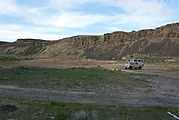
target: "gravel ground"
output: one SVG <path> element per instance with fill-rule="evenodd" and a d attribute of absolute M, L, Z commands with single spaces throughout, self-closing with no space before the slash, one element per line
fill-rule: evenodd
<path fill-rule="evenodd" d="M 150 87 L 142 88 L 135 88 L 132 90 L 123 89 L 119 88 L 112 88 L 105 90 L 93 90 L 93 92 L 73 91 L 69 91 L 47 90 L 43 89 L 25 88 L 20 88 L 16 86 L 12 86 L 0 85 L 0 96 L 5 97 L 3 96 L 10 97 L 17 97 L 30 99 L 49 100 L 66 102 L 85 103 L 92 103 L 106 105 L 115 105 L 120 104 L 120 105 L 141 106 L 155 106 L 153 105 L 162 106 L 170 106 L 179 107 L 179 80 L 174 80 L 172 79 L 159 76 L 144 76 L 138 75 L 140 76 L 135 76 L 136 78 L 151 82 L 150 83 Z"/>

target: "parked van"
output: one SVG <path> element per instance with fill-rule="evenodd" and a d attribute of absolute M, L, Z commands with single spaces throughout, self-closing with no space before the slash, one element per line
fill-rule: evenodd
<path fill-rule="evenodd" d="M 131 69 L 129 70 L 136 69 L 142 69 L 144 66 L 143 61 L 140 59 L 135 59 L 131 61 L 126 64 L 125 65 L 125 69 Z"/>

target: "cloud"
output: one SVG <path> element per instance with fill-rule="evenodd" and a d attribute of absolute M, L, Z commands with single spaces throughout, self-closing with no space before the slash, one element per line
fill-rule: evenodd
<path fill-rule="evenodd" d="M 44 15 L 46 13 L 44 11 L 50 7 L 39 7 L 37 8 L 31 8 L 27 9 L 27 12 L 30 14 L 32 14 L 40 16 Z"/>
<path fill-rule="evenodd" d="M 15 1 L 16 0 L 0 0 L 0 14 L 4 14 L 2 15 L 6 14 L 10 14 L 19 13 L 21 12 L 18 6 Z"/>
<path fill-rule="evenodd" d="M 22 28 L 22 26 L 21 25 L 11 24 L 5 24 L 7 25 L 3 24 L 0 24 L 1 31 L 2 30 L 17 30 Z"/>
<path fill-rule="evenodd" d="M 0 24 L 0 29 L 1 27 L 0 34 L 0 41 L 7 41 L 11 42 L 14 41 L 19 38 L 31 38 L 51 40 L 55 40 L 60 39 L 66 37 L 68 37 L 68 35 L 59 35 L 55 33 L 52 32 L 56 32 L 59 33 L 64 30 L 62 30 L 58 28 L 50 27 L 43 27 L 27 26 L 13 24 L 5 25 Z M 52 34 L 49 34 L 50 33 Z"/>
<path fill-rule="evenodd" d="M 17 31 L 1 30 L 0 31 L 0 41 L 7 41 L 12 42 L 12 39 L 14 42 L 16 37 L 16 39 L 21 38 L 29 38 L 40 39 L 51 40 L 55 40 L 66 37 L 68 36 L 61 35 L 51 34 L 39 33 L 33 32 Z"/>
<path fill-rule="evenodd" d="M 122 14 L 120 11 L 118 14 L 112 15 L 106 15 L 102 14 L 94 15 L 82 15 L 86 13 L 80 14 L 75 14 L 65 13 L 58 17 L 54 17 L 52 24 L 61 27 L 81 27 L 85 27 L 94 23 L 99 22 L 110 22 L 105 24 L 109 24 L 113 25 L 130 24 L 137 24 L 137 26 L 145 27 L 149 28 L 158 25 L 166 23 L 170 21 L 176 16 L 175 11 L 170 8 L 166 3 L 166 0 L 165 2 L 161 0 L 110 0 L 72 0 L 74 1 L 68 0 L 50 0 L 50 3 L 54 5 L 59 9 L 65 9 L 70 12 L 70 8 L 78 8 L 82 5 L 90 3 L 95 3 L 102 4 L 108 6 L 117 7 L 123 11 Z M 91 20 L 91 24 L 89 24 L 90 22 Z M 82 24 L 78 24 L 78 22 L 80 23 Z M 117 26 L 112 26 L 115 27 Z"/>
<path fill-rule="evenodd" d="M 110 31 L 123 31 L 119 29 L 121 28 L 115 27 L 107 27 L 106 29 Z"/>
<path fill-rule="evenodd" d="M 78 8 L 78 5 L 80 5 L 88 3 L 100 1 L 101 0 L 49 0 L 50 6 L 52 6 L 61 10 L 61 9 L 65 9 Z"/>
<path fill-rule="evenodd" d="M 171 16 L 169 15 L 173 12 L 172 9 L 167 6 L 168 5 L 163 2 L 160 2 L 156 0 L 148 0 L 150 1 L 142 0 L 134 0 L 136 1 L 130 0 L 121 0 L 115 3 L 115 5 L 119 7 L 125 11 L 127 15 L 128 14 L 136 14 L 145 15 L 143 14 L 150 16 L 150 15 L 154 15 L 158 16 L 156 15 L 166 16 L 166 15 Z M 116 0 L 112 0 L 114 1 Z"/>
<path fill-rule="evenodd" d="M 44 15 L 34 16 L 27 16 L 26 19 L 30 22 L 38 25 L 42 25 L 54 27 L 58 27 L 59 29 L 70 28 L 82 28 L 87 27 L 94 24 L 103 22 L 109 20 L 109 16 L 108 15 L 100 14 L 88 14 L 80 12 L 76 12 L 66 11 L 59 14 L 49 15 L 48 17 L 48 14 Z"/>
<path fill-rule="evenodd" d="M 80 28 L 87 27 L 94 24 L 98 23 L 102 23 L 106 22 L 106 25 L 120 25 L 116 27 L 118 27 L 122 24 L 137 24 L 137 26 L 146 27 L 151 27 L 157 25 L 166 23 L 170 21 L 176 16 L 175 11 L 170 8 L 163 0 L 109 0 L 58 0 L 49 0 L 49 5 L 45 6 L 41 6 L 38 8 L 28 8 L 26 7 L 24 11 L 24 16 L 26 20 L 26 21 L 37 24 L 38 25 L 44 25 L 48 26 L 48 25 L 61 28 Z M 101 13 L 103 12 L 97 14 L 93 13 L 86 13 L 83 11 L 78 9 L 82 5 L 87 4 L 89 3 L 96 3 L 108 6 L 117 7 L 117 8 L 122 10 L 122 12 L 120 11 L 114 15 L 115 14 L 109 14 Z M 51 9 L 61 10 L 59 12 L 55 12 Z M 7 0 L 11 2 L 13 1 L 11 0 Z M 51 13 L 47 12 L 51 10 Z M 115 27 L 117 26 L 113 26 L 111 27 Z M 77 9 L 72 9 L 75 8 Z"/>
<path fill-rule="evenodd" d="M 60 29 L 56 27 L 42 26 L 36 27 L 38 26 L 32 26 L 24 25 L 10 24 L 0 24 L 0 28 L 3 30 L 16 31 L 21 31 L 36 32 L 41 33 L 56 32 L 63 32 L 64 30 L 65 29 Z"/>
<path fill-rule="evenodd" d="M 177 5 L 173 8 L 165 0 L 46 0 L 49 4 L 42 4 L 40 3 L 35 7 L 29 4 L 25 4 L 20 0 L 0 0 L 0 16 L 8 15 L 9 17 L 14 16 L 18 15 L 15 20 L 13 17 L 13 24 L 9 23 L 4 19 L 4 21 L 1 18 L 0 22 L 3 21 L 0 25 L 1 30 L 0 33 L 0 39 L 14 40 L 18 38 L 29 37 L 38 38 L 40 37 L 44 39 L 58 39 L 62 37 L 57 34 L 68 35 L 75 35 L 75 33 L 81 33 L 79 34 L 90 33 L 96 32 L 100 29 L 100 33 L 110 32 L 108 30 L 112 31 L 121 30 L 126 30 L 128 31 L 155 27 L 178 20 L 178 16 L 176 11 Z M 104 8 L 104 11 L 98 11 L 95 13 L 94 9 L 92 10 L 89 8 L 88 3 L 95 3 Z M 107 12 L 105 10 L 107 10 L 112 7 L 111 11 Z M 175 2 L 173 3 L 177 4 L 177 0 L 170 0 Z M 6 25 L 3 25 L 4 22 Z"/>
<path fill-rule="evenodd" d="M 175 18 L 176 14 L 176 12 L 165 3 L 165 2 L 157 0 L 135 0 L 112 0 L 108 1 L 104 0 L 103 2 L 108 5 L 111 6 L 115 6 L 120 8 L 124 12 L 120 13 L 116 14 L 117 15 L 112 16 L 113 18 L 111 23 L 113 23 L 113 26 L 109 28 L 120 28 L 120 26 L 127 28 L 127 27 L 129 28 L 125 30 L 134 29 L 140 29 L 153 28 L 157 26 L 171 22 Z M 124 29 L 123 27 L 122 29 Z"/>
<path fill-rule="evenodd" d="M 48 21 L 48 24 L 50 24 L 57 27 L 64 28 L 79 28 L 86 27 L 90 25 L 95 24 L 99 22 L 103 22 L 106 18 L 108 16 L 97 14 L 88 14 L 78 13 L 70 12 L 66 12 L 60 15 L 61 16 L 56 16 Z"/>

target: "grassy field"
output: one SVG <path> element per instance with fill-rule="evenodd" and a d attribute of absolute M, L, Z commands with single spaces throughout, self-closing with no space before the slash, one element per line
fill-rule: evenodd
<path fill-rule="evenodd" d="M 136 79 L 130 76 L 129 74 L 120 72 L 121 71 L 115 71 L 107 70 L 100 68 L 69 68 L 59 69 L 49 68 L 29 67 L 15 67 L 11 68 L 0 68 L 0 75 L 1 73 L 0 80 L 0 84 L 5 85 L 13 85 L 21 87 L 30 88 L 52 89 L 57 90 L 82 90 L 87 91 L 95 89 L 100 89 L 108 87 L 117 87 L 119 86 L 128 89 L 132 88 L 131 89 L 135 86 L 144 87 L 147 85 L 147 82 L 142 80 Z"/>
<path fill-rule="evenodd" d="M 141 79 L 137 79 L 136 76 L 146 76 L 144 75 L 131 73 L 126 73 L 119 71 L 114 71 L 103 69 L 99 67 L 91 68 L 64 68 L 58 69 L 52 68 L 30 67 L 0 67 L 0 85 L 17 86 L 21 88 L 32 88 L 45 90 L 70 91 L 88 92 L 93 91 L 97 92 L 99 90 L 104 91 L 108 90 L 112 93 L 118 92 L 114 96 L 119 94 L 122 89 L 116 91 L 116 89 L 113 92 L 113 88 L 119 88 L 123 88 L 126 94 L 131 90 L 135 90 L 135 88 L 140 87 L 142 91 L 144 87 L 145 88 L 152 88 L 149 84 L 151 83 Z M 167 113 L 168 111 L 178 116 L 179 108 L 175 107 L 148 106 L 125 106 L 125 104 L 119 105 L 92 104 L 68 103 L 53 101 L 48 101 L 48 99 L 36 100 L 39 98 L 27 98 L 29 99 L 6 97 L 0 97 L 0 106 L 8 104 L 15 105 L 17 108 L 17 110 L 13 112 L 8 112 L 4 111 L 0 107 L 0 120 L 13 119 L 17 119 L 24 120 L 22 119 L 35 120 L 168 120 L 173 119 Z M 101 99 L 108 97 L 109 96 L 99 96 L 94 97 Z M 90 97 L 85 94 L 81 97 Z M 47 98 L 50 95 L 45 93 Z M 127 99 L 133 98 L 128 96 Z M 145 75 L 151 77 L 153 75 Z M 18 91 L 15 93 L 19 95 Z M 5 88 L 1 90 L 6 90 Z M 132 92 L 137 94 L 137 92 Z M 13 90 L 12 92 L 17 90 Z"/>
<path fill-rule="evenodd" d="M 26 100 L 28 99 L 7 98 L 1 98 L 0 96 L 0 105 L 8 104 L 12 104 L 16 106 L 17 110 L 13 112 L 5 112 L 1 110 L 0 111 L 0 119 L 17 119 L 21 120 L 25 119 L 32 120 L 80 120 L 169 120 L 172 118 L 166 113 L 169 111 L 177 115 L 179 110 L 179 108 L 169 107 L 152 106 L 148 107 L 138 107 L 116 106 L 106 106 L 91 104 L 66 103 L 50 101 Z"/>
<path fill-rule="evenodd" d="M 9 55 L 3 56 L 0 55 L 0 67 L 3 66 L 8 66 L 15 65 L 18 61 L 27 60 L 32 60 L 32 58 L 28 57 L 19 57 L 10 55 L 8 56 Z"/>
<path fill-rule="evenodd" d="M 163 71 L 170 72 L 179 72 L 179 68 L 170 68 L 166 69 L 163 69 Z"/>
<path fill-rule="evenodd" d="M 143 55 L 137 55 L 132 57 L 135 57 L 133 58 L 142 59 L 145 63 L 149 63 L 162 64 L 174 64 L 178 65 L 179 63 L 179 57 L 175 57 L 165 56 L 151 55 L 153 56 Z"/>
<path fill-rule="evenodd" d="M 11 62 L 25 60 L 31 60 L 33 59 L 28 57 L 24 57 L 10 56 L 0 56 L 0 61 L 5 62 Z"/>

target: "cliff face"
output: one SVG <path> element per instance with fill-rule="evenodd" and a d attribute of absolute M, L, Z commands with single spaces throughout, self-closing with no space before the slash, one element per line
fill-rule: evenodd
<path fill-rule="evenodd" d="M 133 41 L 138 40 L 147 39 L 151 41 L 156 40 L 156 38 L 160 38 L 160 40 L 167 39 L 171 39 L 169 38 L 175 39 L 179 39 L 179 23 L 174 23 L 176 24 L 169 24 L 165 26 L 160 27 L 155 29 L 151 29 L 141 30 L 137 32 L 133 31 L 134 32 L 129 32 L 129 33 L 121 31 L 110 33 L 104 34 L 104 41 L 105 41 L 109 44 L 118 44 L 120 43 Z"/>
<path fill-rule="evenodd" d="M 75 36 L 68 38 L 62 39 L 59 41 L 67 42 L 71 43 L 69 44 L 76 47 L 86 46 L 90 45 L 97 44 L 102 37 L 103 36 L 97 36 L 83 35 L 78 35 L 80 36 Z"/>
<path fill-rule="evenodd" d="M 31 44 L 29 43 L 40 44 L 47 44 L 51 42 L 51 41 L 39 39 L 16 39 L 18 40 L 14 43 L 29 44 L 27 43 Z"/>
<path fill-rule="evenodd" d="M 32 56 L 39 53 L 45 49 L 45 47 L 53 43 L 54 42 L 44 40 L 36 39 L 17 39 L 17 41 L 12 43 L 4 44 L 1 45 L 0 50 L 0 55 L 11 55 L 24 56 L 28 56 L 31 55 L 29 56 L 33 55 Z"/>
<path fill-rule="evenodd" d="M 163 56 L 179 56 L 179 23 L 173 23 L 175 24 L 170 24 L 154 29 L 149 29 L 137 31 L 127 32 L 119 31 L 98 36 L 83 35 L 66 38 L 55 41 L 48 41 L 36 39 L 19 39 L 15 42 L 6 44 L 4 42 L 0 42 L 0 55 L 7 55 L 30 56 L 40 58 L 68 58 L 72 59 L 83 58 L 97 59 L 110 60 L 116 60 L 120 59 L 125 56 L 129 55 L 138 54 L 156 55 Z"/>
<path fill-rule="evenodd" d="M 150 29 L 142 30 L 135 32 L 136 31 L 130 32 L 125 32 L 121 31 L 110 33 L 104 34 L 104 40 L 107 44 L 109 46 L 118 46 L 117 48 L 113 49 L 113 47 L 111 51 L 115 51 L 115 49 L 118 49 L 118 53 L 117 53 L 112 57 L 118 56 L 122 57 L 123 56 L 135 54 L 149 54 L 165 56 L 179 56 L 179 53 L 176 52 L 179 51 L 179 23 L 175 23 L 173 24 L 169 24 L 165 26 L 160 27 L 155 29 Z"/>
<path fill-rule="evenodd" d="M 0 45 L 7 44 L 9 42 L 0 41 Z"/>

